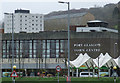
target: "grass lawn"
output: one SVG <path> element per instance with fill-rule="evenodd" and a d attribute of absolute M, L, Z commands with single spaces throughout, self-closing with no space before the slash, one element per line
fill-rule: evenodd
<path fill-rule="evenodd" d="M 113 78 L 114 77 L 103 77 L 98 79 L 97 77 L 92 77 L 94 78 L 90 77 L 81 77 L 75 78 L 77 77 L 72 77 L 71 79 L 71 83 L 114 83 Z M 20 77 L 16 78 L 16 82 L 14 83 L 58 83 L 57 80 L 59 79 L 56 77 L 44 77 L 43 79 L 41 76 L 39 80 L 39 77 L 21 77 L 19 78 Z M 2 78 L 2 83 L 12 83 L 12 78 L 10 77 L 6 77 Z M 64 77 L 60 77 L 59 81 L 60 79 L 60 82 L 59 83 L 66 83 L 66 78 Z M 115 83 L 120 83 L 120 78 L 117 78 L 117 82 Z"/>

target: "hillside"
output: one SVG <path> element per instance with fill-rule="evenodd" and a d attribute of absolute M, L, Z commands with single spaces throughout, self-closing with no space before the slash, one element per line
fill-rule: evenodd
<path fill-rule="evenodd" d="M 78 10 L 79 9 L 72 9 L 70 10 L 70 14 L 81 13 L 85 13 L 83 12 L 90 13 L 93 15 L 94 15 L 94 16 L 96 20 L 100 20 L 107 21 L 109 23 L 109 27 L 112 28 L 116 28 L 117 24 L 117 20 L 116 22 L 117 18 L 114 18 L 113 11 L 114 13 L 114 10 L 117 6 L 117 4 L 109 3 L 111 4 L 107 4 L 103 6 L 105 7 L 95 7 L 87 9 L 86 8 L 82 8 Z M 45 14 L 45 18 L 50 18 L 48 17 L 63 15 L 67 14 L 67 11 L 55 11 L 50 13 L 46 15 Z M 78 24 L 77 20 L 76 21 Z"/>

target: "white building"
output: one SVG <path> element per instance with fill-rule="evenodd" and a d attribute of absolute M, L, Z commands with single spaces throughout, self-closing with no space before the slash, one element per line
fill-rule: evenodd
<path fill-rule="evenodd" d="M 44 18 L 43 14 L 31 14 L 29 10 L 23 10 L 19 9 L 21 10 L 15 10 L 15 13 L 4 13 L 4 33 L 12 33 L 12 24 L 13 22 L 14 33 L 19 33 L 23 32 L 30 33 L 38 33 L 40 31 L 44 31 Z"/>
<path fill-rule="evenodd" d="M 103 21 L 97 20 L 92 20 L 94 21 L 89 21 L 87 22 L 88 26 L 89 27 L 76 27 L 76 32 L 108 32 L 106 31 L 110 32 L 113 32 L 118 33 L 118 30 L 108 28 L 108 23 Z"/>

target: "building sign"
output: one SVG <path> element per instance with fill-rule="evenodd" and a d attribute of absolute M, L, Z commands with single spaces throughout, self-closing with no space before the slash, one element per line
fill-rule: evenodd
<path fill-rule="evenodd" d="M 112 39 L 108 38 L 77 38 L 79 39 L 75 38 L 73 39 L 71 39 L 70 44 L 70 48 L 71 52 L 70 56 L 71 60 L 73 60 L 78 57 L 80 53 L 87 53 L 90 57 L 95 58 L 101 54 L 99 53 L 104 53 L 102 54 L 108 53 L 112 56 L 113 56 L 114 48 L 113 50 L 114 46 L 114 41 Z"/>
<path fill-rule="evenodd" d="M 74 52 L 97 52 L 98 51 L 99 53 L 100 49 L 99 49 L 101 45 L 102 44 L 97 43 L 99 44 L 83 44 L 77 43 L 79 44 L 74 44 L 74 49 L 75 47 Z M 82 49 L 80 49 L 76 48 L 78 47 Z M 90 48 L 90 47 L 94 47 L 95 48 Z"/>

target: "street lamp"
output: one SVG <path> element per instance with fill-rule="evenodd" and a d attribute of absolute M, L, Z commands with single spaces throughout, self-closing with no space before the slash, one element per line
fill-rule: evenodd
<path fill-rule="evenodd" d="M 70 7 L 70 3 L 68 2 L 58 1 L 58 3 L 63 3 L 64 5 L 64 3 L 68 5 L 68 19 L 67 17 L 68 23 L 68 81 L 70 81 L 70 12 L 69 14 Z"/>
<path fill-rule="evenodd" d="M 116 83 L 116 79 L 117 73 L 116 74 L 117 67 L 115 66 L 114 65 L 113 70 L 114 82 L 115 83 Z M 117 43 L 114 43 L 114 58 L 115 60 L 115 55 L 116 47 Z"/>
<path fill-rule="evenodd" d="M 12 13 L 4 13 L 4 14 L 13 16 L 12 17 L 12 27 L 11 25 L 12 29 L 12 71 L 13 73 L 13 69 L 14 59 L 14 20 L 13 22 L 14 14 Z"/>
<path fill-rule="evenodd" d="M 14 19 L 13 13 L 4 13 L 4 14 L 13 16 L 12 17 L 12 27 L 11 25 L 12 29 L 12 72 L 13 70 L 14 58 L 14 24 L 13 17 Z"/>
<path fill-rule="evenodd" d="M 13 67 L 14 71 L 16 69 L 16 65 L 14 65 Z"/>
<path fill-rule="evenodd" d="M 115 65 L 113 68 L 113 73 L 114 79 L 114 83 L 116 83 L 116 79 L 117 73 L 116 74 L 117 67 Z"/>

